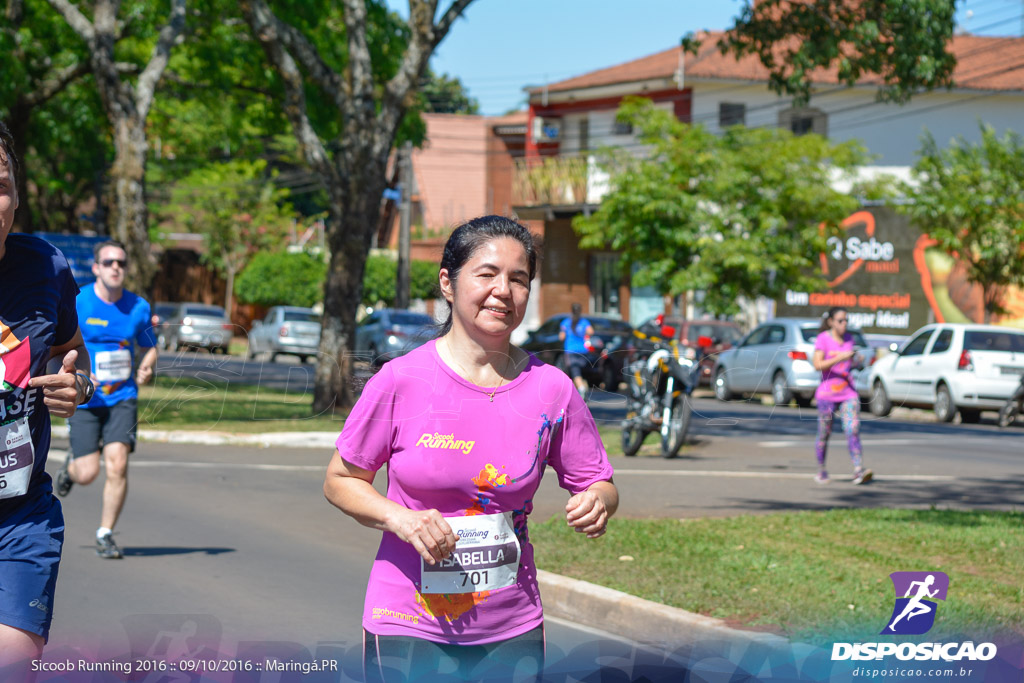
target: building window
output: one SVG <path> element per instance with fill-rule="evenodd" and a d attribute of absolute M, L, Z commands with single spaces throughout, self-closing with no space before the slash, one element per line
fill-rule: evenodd
<path fill-rule="evenodd" d="M 587 155 L 589 151 L 589 116 L 584 116 L 579 122 L 579 150 L 582 155 Z"/>
<path fill-rule="evenodd" d="M 719 128 L 725 128 L 735 125 L 745 125 L 745 104 L 739 103 L 727 103 L 723 102 L 719 104 Z"/>
<path fill-rule="evenodd" d="M 618 136 L 632 135 L 633 131 L 633 127 L 631 123 L 623 122 L 616 120 L 613 125 L 612 130 L 612 134 Z"/>
<path fill-rule="evenodd" d="M 779 127 L 788 129 L 795 135 L 802 135 L 810 133 L 827 136 L 827 127 L 828 115 L 820 109 L 814 108 L 792 108 L 779 112 Z"/>

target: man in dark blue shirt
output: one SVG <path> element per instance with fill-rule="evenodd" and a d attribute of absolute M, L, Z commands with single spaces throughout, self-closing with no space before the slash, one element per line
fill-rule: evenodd
<path fill-rule="evenodd" d="M 21 681 L 29 677 L 30 660 L 39 656 L 48 635 L 64 532 L 62 511 L 44 467 L 50 444 L 50 414 L 70 418 L 78 404 L 91 399 L 93 387 L 89 377 L 89 358 L 82 339 L 75 308 L 76 285 L 65 257 L 53 246 L 33 236 L 10 234 L 17 202 L 15 146 L 5 125 L 0 121 L 0 375 L 0 566 L 0 681 Z M 45 374 L 49 360 L 61 358 L 61 368 L 57 374 Z"/>
<path fill-rule="evenodd" d="M 100 526 L 96 533 L 97 554 L 104 559 L 120 559 L 123 553 L 113 539 L 113 529 L 119 517 L 126 497 L 128 460 L 136 442 L 138 385 L 148 383 L 153 377 L 158 352 L 153 332 L 149 305 L 143 298 L 123 288 L 127 261 L 126 250 L 121 242 L 109 241 L 95 245 L 93 269 L 96 280 L 83 288 L 77 299 L 78 318 L 92 363 L 92 378 L 96 386 L 95 396 L 70 419 L 71 454 L 57 478 L 57 494 L 66 496 L 74 483 L 89 484 L 99 475 L 101 447 L 106 470 Z M 135 369 L 135 359 L 137 348 L 145 353 Z"/>

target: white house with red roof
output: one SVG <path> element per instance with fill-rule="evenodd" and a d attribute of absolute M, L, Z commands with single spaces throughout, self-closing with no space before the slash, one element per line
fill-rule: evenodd
<path fill-rule="evenodd" d="M 941 146 L 957 135 L 972 141 L 980 140 L 979 121 L 1000 131 L 1024 131 L 1024 39 L 956 35 L 949 47 L 957 59 L 953 89 L 919 93 L 906 105 L 876 102 L 877 77 L 866 77 L 854 88 L 839 84 L 835 70 L 816 73 L 811 101 L 806 107 L 794 107 L 792 97 L 780 97 L 768 88 L 768 72 L 753 55 L 739 60 L 715 47 L 720 34 L 706 33 L 696 56 L 676 47 L 632 61 L 530 89 L 524 160 L 518 163 L 513 204 L 520 217 L 544 220 L 546 250 L 542 273 L 544 318 L 578 301 L 590 312 L 617 314 L 636 323 L 663 306 L 660 296 L 631 289 L 616 272 L 617 254 L 581 250 L 570 222 L 574 215 L 595 210 L 608 184 L 596 165 L 594 152 L 606 146 L 623 147 L 638 145 L 629 127 L 615 122 L 616 109 L 625 96 L 644 95 L 682 119 L 716 131 L 733 124 L 786 127 L 796 133 L 816 132 L 838 142 L 857 139 L 875 156 L 877 166 L 864 170 L 865 175 L 883 171 L 906 177 L 926 128 Z M 548 167 L 539 181 L 531 176 L 539 165 Z"/>

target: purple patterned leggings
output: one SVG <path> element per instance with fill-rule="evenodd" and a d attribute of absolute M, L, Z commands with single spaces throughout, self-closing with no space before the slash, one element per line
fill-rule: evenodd
<path fill-rule="evenodd" d="M 824 470 L 828 441 L 831 435 L 834 415 L 838 412 L 845 432 L 847 436 L 849 454 L 855 470 L 859 470 L 862 466 L 862 452 L 859 434 L 860 423 L 859 416 L 859 399 L 853 398 L 839 403 L 828 401 L 817 401 L 818 417 L 818 427 L 815 447 L 817 460 L 820 469 Z"/>

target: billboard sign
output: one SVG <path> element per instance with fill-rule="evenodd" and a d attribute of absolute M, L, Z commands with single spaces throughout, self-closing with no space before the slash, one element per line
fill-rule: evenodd
<path fill-rule="evenodd" d="M 847 308 L 851 325 L 867 333 L 890 335 L 908 335 L 923 325 L 933 322 L 984 322 L 983 288 L 967 281 L 965 266 L 936 247 L 935 241 L 911 225 L 908 218 L 887 207 L 872 207 L 854 213 L 842 222 L 842 235 L 829 238 L 827 251 L 819 255 L 821 271 L 827 280 L 827 286 L 812 292 L 788 290 L 776 304 L 776 314 L 782 316 L 818 317 L 835 305 Z M 1024 290 L 1009 288 L 1004 303 L 1008 313 L 993 318 L 992 324 L 1024 327 Z"/>

